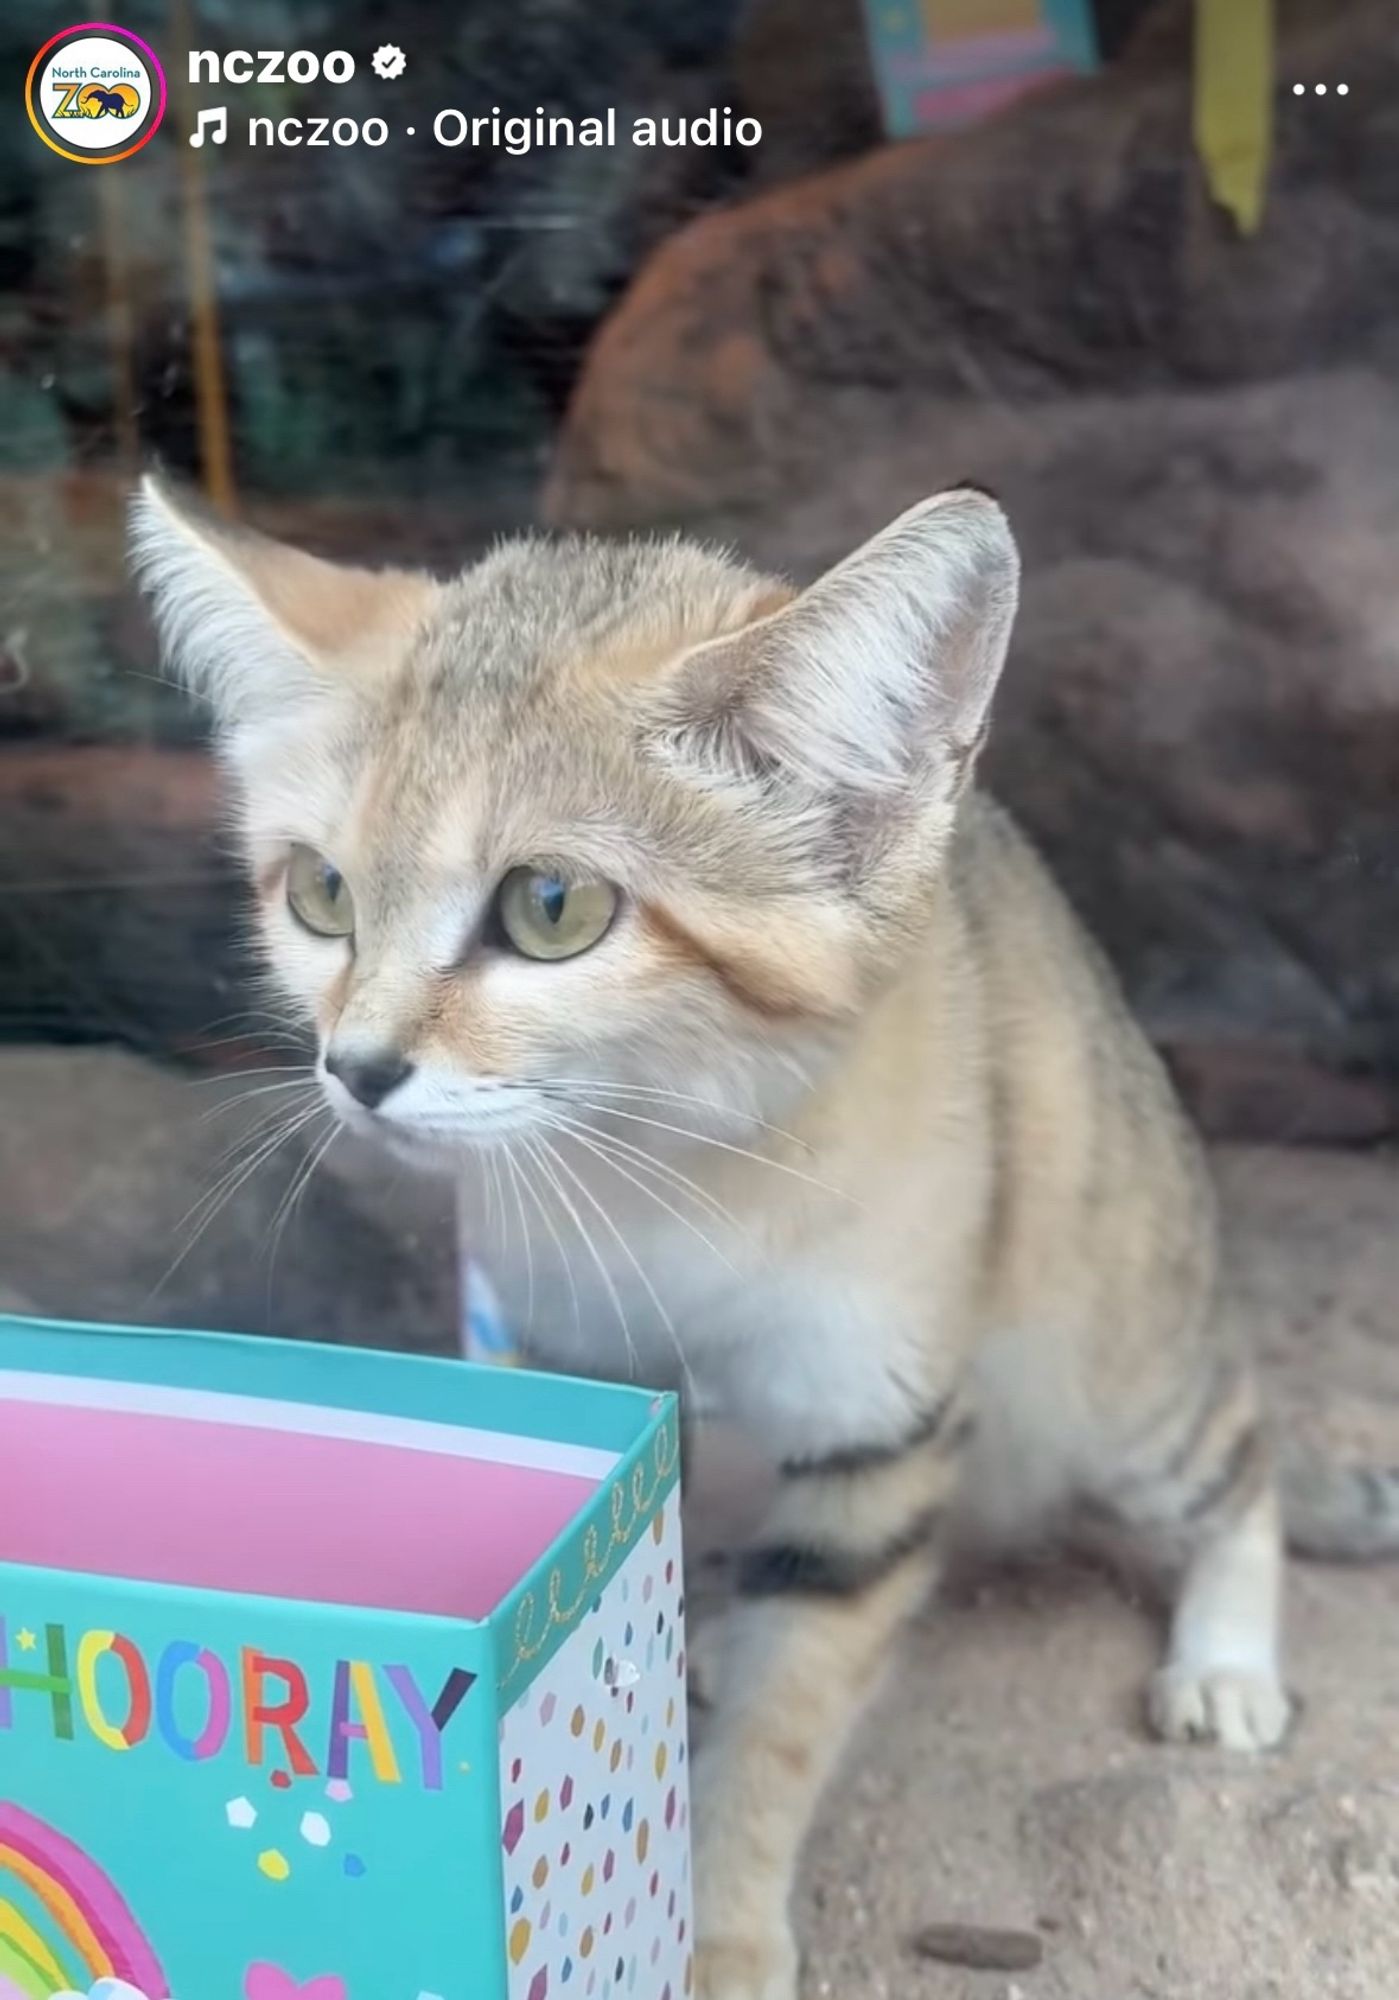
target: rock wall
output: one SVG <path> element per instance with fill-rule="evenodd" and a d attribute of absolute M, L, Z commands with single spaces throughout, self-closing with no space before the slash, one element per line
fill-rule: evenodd
<path fill-rule="evenodd" d="M 966 133 L 882 150 L 694 224 L 654 255 L 596 340 L 568 415 L 547 498 L 554 522 L 607 528 L 676 521 L 735 537 L 761 559 L 806 577 L 921 494 L 968 477 L 1000 493 L 1016 521 L 1027 559 L 1025 603 L 988 763 L 989 776 L 1046 847 L 1213 1125 L 1290 1136 L 1376 1138 L 1399 1124 L 1399 687 L 1395 645 L 1399 478 L 1399 9 L 1394 0 L 1281 0 L 1275 155 L 1265 226 L 1248 241 L 1209 203 L 1191 147 L 1188 10 L 1172 2 L 1151 13 L 1120 62 Z M 1294 78 L 1348 80 L 1346 97 L 1293 94 Z"/>

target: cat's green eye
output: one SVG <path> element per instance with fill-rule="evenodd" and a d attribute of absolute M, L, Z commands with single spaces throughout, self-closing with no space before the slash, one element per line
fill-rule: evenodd
<path fill-rule="evenodd" d="M 560 960 L 579 955 L 598 942 L 609 929 L 618 905 L 618 892 L 611 884 L 598 880 L 571 881 L 551 872 L 522 867 L 512 870 L 499 885 L 496 907 L 500 928 L 506 940 L 522 955 L 538 960 Z"/>
<path fill-rule="evenodd" d="M 309 931 L 319 936 L 336 938 L 352 936 L 355 922 L 353 900 L 342 875 L 327 859 L 310 847 L 297 845 L 292 848 L 287 874 L 287 901 L 292 914 Z"/>

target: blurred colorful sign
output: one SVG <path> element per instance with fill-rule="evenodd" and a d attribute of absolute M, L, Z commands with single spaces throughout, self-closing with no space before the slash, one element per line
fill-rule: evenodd
<path fill-rule="evenodd" d="M 887 131 L 896 138 L 974 123 L 1027 91 L 1067 75 L 1091 71 L 1097 67 L 1096 41 L 1089 0 L 864 0 L 869 36 Z"/>

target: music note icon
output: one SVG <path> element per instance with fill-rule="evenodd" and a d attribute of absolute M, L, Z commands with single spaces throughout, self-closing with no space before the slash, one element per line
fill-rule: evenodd
<path fill-rule="evenodd" d="M 189 136 L 189 144 L 194 147 L 203 147 L 207 141 L 217 145 L 224 144 L 227 136 L 228 114 L 226 106 L 200 111 L 197 115 L 196 130 Z"/>

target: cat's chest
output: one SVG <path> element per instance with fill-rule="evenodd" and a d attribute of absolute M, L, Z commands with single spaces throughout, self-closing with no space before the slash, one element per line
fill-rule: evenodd
<path fill-rule="evenodd" d="M 772 1275 L 760 1273 L 735 1232 L 710 1224 L 702 1239 L 672 1217 L 637 1219 L 613 1208 L 592 1212 L 576 1194 L 572 1212 L 556 1218 L 557 1230 L 498 1230 L 482 1243 L 483 1254 L 510 1326 L 532 1357 L 549 1366 L 684 1390 L 691 1399 L 710 1401 L 720 1391 L 719 1353 L 746 1341 L 761 1318 Z"/>
<path fill-rule="evenodd" d="M 899 1432 L 907 1423 L 906 1398 L 892 1386 L 917 1373 L 908 1350 L 920 1334 L 885 1296 L 876 1273 L 818 1255 L 773 1254 L 747 1234 L 707 1219 L 702 1238 L 673 1216 L 625 1227 L 625 1218 L 610 1210 L 612 1230 L 598 1221 L 571 1242 L 548 1236 L 496 1240 L 489 1267 L 506 1312 L 532 1359 L 547 1367 L 676 1389 L 697 1413 L 743 1422 L 778 1459 Z"/>

